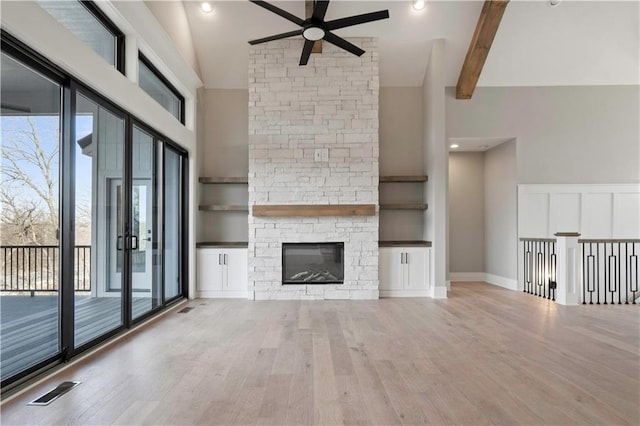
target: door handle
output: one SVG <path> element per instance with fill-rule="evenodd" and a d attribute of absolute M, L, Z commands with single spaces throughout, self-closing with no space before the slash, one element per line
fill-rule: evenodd
<path fill-rule="evenodd" d="M 118 235 L 117 238 L 116 247 L 117 251 L 122 251 L 123 249 L 122 243 L 123 239 L 123 237 L 122 235 Z"/>
<path fill-rule="evenodd" d="M 218 258 L 219 262 L 219 266 L 220 265 L 224 264 L 222 262 L 222 254 L 219 254 L 219 260 Z"/>
<path fill-rule="evenodd" d="M 228 265 L 228 255 L 226 254 L 222 255 L 225 257 L 223 257 L 224 261 L 224 265 Z"/>
<path fill-rule="evenodd" d="M 401 253 L 401 264 L 404 264 L 404 253 Z"/>
<path fill-rule="evenodd" d="M 135 235 L 133 235 L 129 238 L 131 238 L 131 250 L 137 250 L 138 248 L 138 237 Z M 135 245 L 134 243 L 135 241 Z"/>
<path fill-rule="evenodd" d="M 405 264 L 409 264 L 408 252 L 406 252 L 405 255 Z"/>

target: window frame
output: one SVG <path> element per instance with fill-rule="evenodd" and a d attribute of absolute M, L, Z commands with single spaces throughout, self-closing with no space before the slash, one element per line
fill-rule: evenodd
<path fill-rule="evenodd" d="M 180 121 L 181 124 L 185 125 L 185 99 L 181 92 L 177 90 L 173 84 L 168 81 L 168 80 L 153 64 L 141 51 L 138 51 L 138 60 L 144 64 L 151 72 L 158 79 L 178 98 L 180 108 L 179 117 L 175 117 Z M 139 79 L 140 71 L 138 66 L 138 86 L 139 84 Z M 147 93 L 142 87 L 140 88 Z"/>
<path fill-rule="evenodd" d="M 125 35 L 101 9 L 97 5 L 94 1 L 88 0 L 77 0 L 107 31 L 113 35 L 115 39 L 115 67 L 121 74 L 125 75 Z"/>

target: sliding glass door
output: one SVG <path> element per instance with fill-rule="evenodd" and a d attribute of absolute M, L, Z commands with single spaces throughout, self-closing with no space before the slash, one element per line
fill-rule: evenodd
<path fill-rule="evenodd" d="M 182 250 L 182 232 L 183 192 L 182 178 L 183 174 L 183 156 L 166 145 L 164 152 L 164 177 L 163 194 L 167 201 L 164 205 L 164 251 L 165 255 L 164 278 L 164 295 L 166 300 L 172 299 L 181 294 L 182 261 L 183 257 Z"/>
<path fill-rule="evenodd" d="M 60 353 L 60 292 L 59 197 L 61 109 L 62 85 L 3 52 L 1 58 L 1 114 L 0 248 L 0 309 L 1 323 L 0 343 L 1 375 L 3 380 L 40 363 Z"/>
<path fill-rule="evenodd" d="M 124 205 L 125 118 L 79 92 L 76 96 L 75 133 L 75 222 L 74 273 L 79 284 L 74 289 L 74 347 L 78 347 L 124 325 L 122 297 L 125 240 Z"/>
<path fill-rule="evenodd" d="M 162 304 L 161 287 L 161 258 L 159 251 L 156 225 L 157 221 L 156 195 L 155 152 L 155 141 L 153 135 L 134 124 L 132 139 L 132 184 L 130 192 L 131 196 L 131 232 L 132 244 L 130 254 L 131 258 L 132 288 L 132 315 L 135 319 L 156 308 Z"/>

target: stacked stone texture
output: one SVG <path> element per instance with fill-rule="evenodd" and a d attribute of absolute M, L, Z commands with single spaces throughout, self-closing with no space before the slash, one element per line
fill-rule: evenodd
<path fill-rule="evenodd" d="M 379 85 L 377 40 L 372 38 L 354 38 L 349 40 L 367 52 L 359 58 L 324 42 L 322 54 L 312 54 L 307 66 L 298 66 L 303 41 L 298 39 L 276 41 L 251 47 L 249 59 L 249 205 L 264 204 L 378 204 L 378 105 Z M 275 299 L 373 299 L 378 297 L 378 216 L 367 217 L 267 218 L 249 216 L 248 263 L 249 290 L 254 292 L 256 300 Z M 345 279 L 343 285 L 282 285 L 282 242 L 345 242 Z M 314 162 L 315 149 L 329 149 L 329 161 Z"/>

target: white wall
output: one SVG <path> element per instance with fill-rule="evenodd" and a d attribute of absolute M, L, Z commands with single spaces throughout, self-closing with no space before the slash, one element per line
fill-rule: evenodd
<path fill-rule="evenodd" d="M 515 289 L 517 276 L 517 215 L 516 152 L 516 141 L 514 140 L 502 144 L 485 152 L 484 157 L 484 189 L 485 197 L 484 201 L 485 237 L 485 263 L 486 281 L 509 288 Z"/>
<path fill-rule="evenodd" d="M 422 96 L 421 91 L 411 87 L 380 87 L 380 106 L 379 113 L 380 127 L 379 131 L 380 157 L 380 175 L 419 175 L 423 173 L 423 139 L 422 135 L 423 129 L 423 115 Z"/>
<path fill-rule="evenodd" d="M 425 189 L 425 195 L 429 208 L 425 215 L 425 226 L 423 239 L 432 242 L 432 263 L 430 282 L 432 283 L 431 296 L 435 298 L 445 298 L 447 290 L 448 258 L 447 240 L 448 218 L 447 206 L 448 178 L 448 155 L 445 136 L 445 80 L 444 76 L 445 62 L 445 51 L 444 40 L 434 40 L 432 50 L 422 89 L 424 118 L 423 123 L 423 130 L 424 146 L 423 150 L 425 173 L 429 175 L 429 179 Z"/>
<path fill-rule="evenodd" d="M 462 273 L 485 273 L 485 188 L 484 181 L 485 177 L 484 152 L 449 152 L 449 159 L 449 254 L 449 270 L 451 274 Z"/>
<path fill-rule="evenodd" d="M 380 175 L 423 175 L 423 112 L 421 91 L 407 87 L 389 87 L 380 89 L 379 129 Z M 424 221 L 421 211 L 380 210 L 380 241 L 404 240 L 420 240 L 424 232 Z M 423 183 L 384 183 L 379 186 L 381 204 L 408 203 L 423 203 Z"/>
<path fill-rule="evenodd" d="M 202 148 L 201 152 L 199 176 L 248 177 L 248 90 L 240 89 L 203 89 L 203 134 L 200 141 Z M 246 212 L 200 212 L 200 230 L 198 234 L 198 241 L 248 241 L 248 218 Z M 200 185 L 200 190 L 201 197 L 199 204 L 223 204 L 248 205 L 248 185 Z"/>
<path fill-rule="evenodd" d="M 517 183 L 621 183 L 640 182 L 640 128 L 637 123 L 640 112 L 640 86 L 607 86 L 603 87 L 541 87 L 477 88 L 471 100 L 456 100 L 454 88 L 447 89 L 447 108 L 446 117 L 448 137 L 516 137 L 518 142 L 517 159 Z"/>
<path fill-rule="evenodd" d="M 145 1 L 145 5 L 147 6 L 170 37 L 184 59 L 201 78 L 201 73 L 198 60 L 193 42 L 191 31 L 183 1 Z"/>

